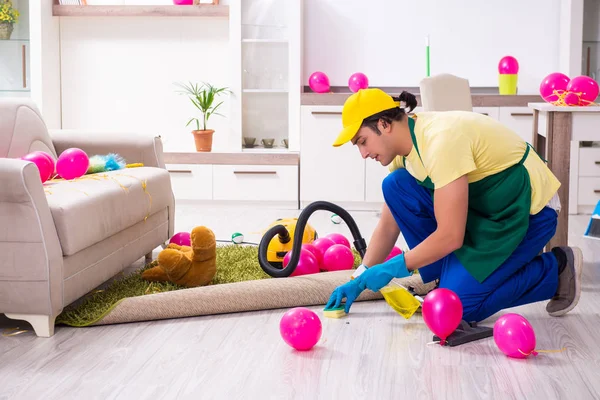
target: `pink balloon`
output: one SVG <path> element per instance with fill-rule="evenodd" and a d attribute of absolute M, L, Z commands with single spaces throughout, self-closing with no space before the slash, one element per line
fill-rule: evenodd
<path fill-rule="evenodd" d="M 280 320 L 280 334 L 285 343 L 296 350 L 303 351 L 310 350 L 317 344 L 321 337 L 322 333 L 322 324 L 317 314 L 311 310 L 303 307 L 296 307 L 286 312 Z"/>
<path fill-rule="evenodd" d="M 334 244 L 327 249 L 323 256 L 322 270 L 327 271 L 347 270 L 352 268 L 354 264 L 354 257 L 352 252 L 349 247 L 342 244 Z"/>
<path fill-rule="evenodd" d="M 322 72 L 318 71 L 311 74 L 309 78 L 309 86 L 314 92 L 319 93 L 326 93 L 330 91 L 330 85 L 328 76 Z"/>
<path fill-rule="evenodd" d="M 312 244 L 322 255 L 324 255 L 328 248 L 336 244 L 334 241 L 329 238 L 325 237 L 320 238 L 316 239 L 312 242 Z M 321 264 L 322 266 L 322 261 Z"/>
<path fill-rule="evenodd" d="M 514 57 L 510 56 L 504 56 L 500 61 L 498 65 L 498 70 L 500 74 L 517 74 L 519 70 L 519 66 L 518 62 Z"/>
<path fill-rule="evenodd" d="M 528 320 L 519 314 L 509 313 L 500 317 L 494 325 L 493 332 L 494 341 L 501 351 L 508 356 L 514 358 L 525 358 L 532 354 L 537 356 L 537 352 L 535 352 L 536 340 L 534 331 Z"/>
<path fill-rule="evenodd" d="M 591 102 L 594 102 L 598 96 L 600 90 L 597 82 L 591 78 L 587 76 L 577 76 L 570 81 L 566 89 L 569 92 L 577 93 L 582 101 L 581 100 L 580 105 L 587 105 Z"/>
<path fill-rule="evenodd" d="M 194 4 L 194 0 L 173 0 L 173 4 L 176 5 L 192 5 Z"/>
<path fill-rule="evenodd" d="M 462 320 L 463 310 L 462 303 L 456 293 L 446 288 L 439 288 L 432 291 L 426 296 L 422 305 L 422 314 L 424 321 L 431 331 L 441 339 L 443 344 L 448 336 L 456 330 Z"/>
<path fill-rule="evenodd" d="M 62 152 L 57 161 L 56 168 L 57 173 L 65 180 L 69 180 L 81 177 L 87 172 L 89 165 L 89 159 L 86 153 L 82 150 L 78 148 L 70 148 Z"/>
<path fill-rule="evenodd" d="M 322 264 L 323 258 L 323 253 L 316 247 L 311 243 L 303 243 L 302 245 L 302 249 L 303 249 L 310 252 L 315 258 L 319 267 L 319 269 Z"/>
<path fill-rule="evenodd" d="M 402 250 L 396 246 L 394 246 L 390 253 L 386 258 L 384 261 L 386 261 L 400 254 L 402 254 Z"/>
<path fill-rule="evenodd" d="M 52 175 L 54 171 L 54 164 L 53 160 L 50 156 L 43 152 L 39 151 L 35 151 L 24 156 L 20 159 L 27 161 L 33 162 L 37 167 L 39 171 L 41 180 L 42 183 L 46 182 Z"/>
<path fill-rule="evenodd" d="M 361 89 L 365 89 L 368 88 L 369 81 L 366 75 L 360 72 L 358 72 L 351 75 L 348 81 L 348 85 L 350 89 L 352 92 L 356 92 Z"/>
<path fill-rule="evenodd" d="M 580 102 L 580 98 L 577 94 L 570 92 L 569 91 L 564 98 L 564 102 L 569 106 L 578 106 L 582 105 Z"/>
<path fill-rule="evenodd" d="M 49 179 L 53 177 L 56 173 L 56 163 L 54 159 L 49 153 L 43 152 L 41 153 L 48 158 L 49 161 L 52 165 L 52 172 L 50 175 Z"/>
<path fill-rule="evenodd" d="M 349 240 L 343 235 L 339 233 L 331 233 L 327 235 L 324 237 L 330 239 L 336 244 L 341 244 L 349 248 L 351 248 Z"/>
<path fill-rule="evenodd" d="M 178 232 L 170 239 L 169 243 L 173 243 L 182 246 L 191 246 L 191 236 L 190 232 Z"/>
<path fill-rule="evenodd" d="M 545 77 L 542 81 L 539 89 L 541 97 L 547 102 L 553 103 L 558 100 L 558 96 L 555 94 L 553 94 L 555 89 L 559 94 L 566 90 L 570 80 L 569 77 L 562 73 L 558 72 L 554 72 Z"/>
<path fill-rule="evenodd" d="M 290 276 L 299 276 L 303 275 L 320 273 L 319 264 L 316 257 L 308 250 L 302 248 L 300 254 L 298 263 L 296 267 Z M 292 251 L 288 251 L 284 257 L 283 262 L 284 269 L 288 264 L 291 258 Z"/>

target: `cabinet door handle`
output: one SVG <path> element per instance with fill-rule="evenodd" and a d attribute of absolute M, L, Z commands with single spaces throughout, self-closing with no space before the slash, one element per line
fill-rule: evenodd
<path fill-rule="evenodd" d="M 343 113 L 340 111 L 312 111 L 311 114 L 316 115 L 340 115 Z"/>
<path fill-rule="evenodd" d="M 277 174 L 277 172 L 275 171 L 233 171 L 234 174 L 247 174 L 245 175 L 251 174 L 268 175 Z"/>
<path fill-rule="evenodd" d="M 26 77 L 27 73 L 26 66 L 26 46 L 24 45 L 22 45 L 22 78 L 23 88 L 26 88 Z"/>
<path fill-rule="evenodd" d="M 595 161 L 596 166 L 597 165 L 600 165 L 600 161 Z"/>
<path fill-rule="evenodd" d="M 479 113 L 486 116 L 490 115 L 487 113 Z"/>
<path fill-rule="evenodd" d="M 533 113 L 511 113 L 511 116 L 533 116 Z"/>
<path fill-rule="evenodd" d="M 169 169 L 168 172 L 171 173 L 192 173 L 192 170 L 173 170 Z"/>
<path fill-rule="evenodd" d="M 600 193 L 600 190 L 596 189 L 595 191 L 594 189 L 594 193 Z"/>

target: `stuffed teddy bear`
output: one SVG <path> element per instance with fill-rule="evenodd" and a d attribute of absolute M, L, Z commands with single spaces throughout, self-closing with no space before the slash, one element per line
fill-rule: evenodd
<path fill-rule="evenodd" d="M 158 258 L 158 265 L 143 272 L 141 277 L 149 281 L 162 282 L 169 281 L 178 285 L 186 287 L 194 287 L 206 285 L 211 282 L 216 273 L 216 239 L 214 233 L 209 228 L 202 226 L 198 226 L 193 229 L 190 236 L 191 246 L 181 246 L 172 243 L 159 253 Z"/>

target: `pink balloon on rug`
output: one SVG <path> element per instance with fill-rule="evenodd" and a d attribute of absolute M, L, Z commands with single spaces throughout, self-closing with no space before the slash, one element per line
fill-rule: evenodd
<path fill-rule="evenodd" d="M 323 257 L 323 261 L 322 270 L 327 271 L 347 270 L 352 268 L 354 264 L 354 256 L 350 248 L 342 244 L 334 244 L 327 249 Z"/>
<path fill-rule="evenodd" d="M 50 156 L 43 152 L 39 151 L 35 151 L 24 156 L 20 159 L 27 161 L 33 162 L 37 167 L 39 171 L 40 177 L 42 183 L 46 182 L 54 173 L 54 164 L 53 160 Z"/>
<path fill-rule="evenodd" d="M 315 246 L 311 243 L 305 243 L 303 244 L 302 245 L 302 249 L 308 251 L 313 254 L 313 255 L 316 259 L 319 267 L 321 266 L 323 258 L 323 253 Z"/>
<path fill-rule="evenodd" d="M 369 84 L 368 78 L 367 77 L 364 73 L 358 72 L 351 75 L 348 81 L 348 85 L 350 89 L 352 92 L 356 92 L 361 89 L 367 89 Z"/>
<path fill-rule="evenodd" d="M 494 341 L 500 350 L 509 357 L 516 358 L 525 358 L 532 354 L 537 355 L 535 351 L 536 339 L 533 328 L 527 319 L 518 314 L 513 313 L 509 313 L 500 317 L 494 325 L 493 332 Z"/>
<path fill-rule="evenodd" d="M 386 261 L 400 254 L 402 254 L 402 250 L 399 247 L 395 246 L 394 246 L 390 253 L 386 258 L 385 261 Z"/>
<path fill-rule="evenodd" d="M 178 232 L 170 239 L 169 243 L 173 243 L 182 246 L 191 246 L 191 236 L 190 232 Z"/>
<path fill-rule="evenodd" d="M 332 246 L 336 244 L 334 241 L 329 238 L 325 237 L 320 237 L 322 238 L 315 239 L 312 243 L 313 246 L 323 255 L 324 255 L 327 249 Z"/>
<path fill-rule="evenodd" d="M 330 239 L 336 244 L 341 244 L 349 248 L 351 248 L 349 240 L 343 235 L 338 233 L 331 233 L 327 235 L 324 237 Z"/>
<path fill-rule="evenodd" d="M 63 179 L 68 180 L 79 178 L 87 172 L 89 165 L 89 159 L 86 153 L 82 150 L 78 148 L 69 148 L 61 153 L 56 164 L 56 171 Z"/>
<path fill-rule="evenodd" d="M 322 333 L 322 325 L 321 321 L 316 313 L 309 309 L 304 307 L 296 307 L 286 312 L 282 317 L 279 324 L 280 334 L 285 343 L 291 347 L 299 351 L 306 351 L 311 349 L 317 344 L 321 337 Z"/>
<path fill-rule="evenodd" d="M 299 276 L 303 275 L 320 273 L 319 264 L 316 257 L 308 250 L 302 248 L 300 254 L 299 260 L 294 271 L 290 276 Z M 291 258 L 292 251 L 288 251 L 284 257 L 283 262 L 283 268 L 287 267 Z"/>

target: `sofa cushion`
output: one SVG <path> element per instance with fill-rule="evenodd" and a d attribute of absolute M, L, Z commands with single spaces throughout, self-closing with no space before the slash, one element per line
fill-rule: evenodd
<path fill-rule="evenodd" d="M 72 181 L 49 181 L 44 185 L 48 202 L 54 221 L 64 256 L 70 256 L 123 230 L 134 225 L 168 206 L 172 200 L 172 193 L 169 173 L 164 168 L 140 167 L 87 175 Z"/>

